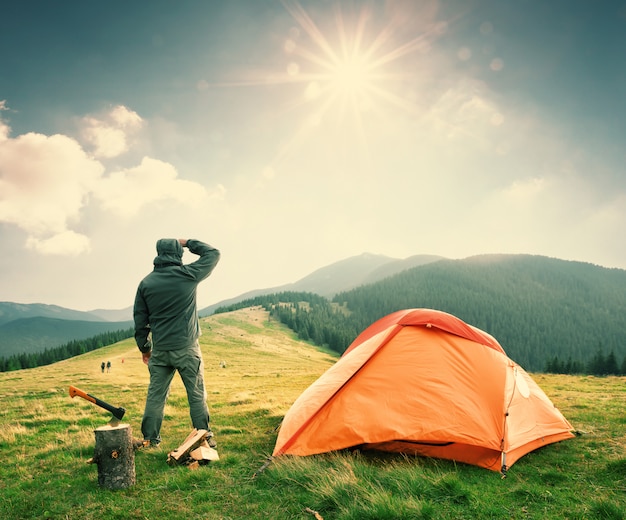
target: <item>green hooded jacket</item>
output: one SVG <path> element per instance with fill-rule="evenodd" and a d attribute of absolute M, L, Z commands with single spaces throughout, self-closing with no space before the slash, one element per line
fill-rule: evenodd
<path fill-rule="evenodd" d="M 188 347 L 194 345 L 200 334 L 197 309 L 196 292 L 198 284 L 210 275 L 220 258 L 220 252 L 211 246 L 198 240 L 188 239 L 186 246 L 191 252 L 200 256 L 195 262 L 185 265 L 182 260 L 183 248 L 177 239 L 159 239 L 156 246 L 157 256 L 154 260 L 154 270 L 140 282 L 137 290 L 134 305 L 135 339 L 140 351 L 147 352 L 153 348 L 157 350 L 174 350 Z"/>

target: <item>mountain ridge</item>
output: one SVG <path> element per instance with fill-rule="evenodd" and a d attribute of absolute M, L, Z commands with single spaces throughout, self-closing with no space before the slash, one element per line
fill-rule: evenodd
<path fill-rule="evenodd" d="M 25 304 L 3 301 L 0 304 L 0 326 L 17 319 L 39 317 L 67 319 L 86 321 L 106 321 L 100 316 L 91 312 L 80 311 L 67 308 L 52 304 L 35 303 L 33 304 Z"/>
<path fill-rule="evenodd" d="M 361 254 L 344 259 L 320 268 L 308 275 L 295 282 L 269 288 L 250 291 L 229 299 L 224 300 L 198 310 L 201 316 L 211 315 L 216 309 L 259 296 L 282 292 L 311 292 L 329 298 L 340 292 L 352 289 L 361 285 L 375 282 L 413 267 L 445 259 L 445 257 L 424 254 L 414 255 L 404 259 L 399 259 L 365 252 Z"/>
<path fill-rule="evenodd" d="M 14 354 L 38 352 L 65 344 L 69 341 L 85 339 L 104 332 L 121 330 L 132 326 L 132 306 L 119 310 L 99 309 L 88 311 L 79 311 L 50 304 L 24 304 L 9 302 L 0 302 L 0 356 L 7 357 Z M 315 292 L 324 296 L 330 296 L 342 290 L 346 290 L 396 271 L 406 265 L 428 261 L 427 255 L 417 255 L 404 260 L 368 253 L 364 253 L 323 267 L 295 282 L 276 287 L 254 290 L 199 310 L 201 317 L 211 314 L 216 308 L 257 296 L 276 292 L 295 291 Z M 29 320 L 22 323 L 18 320 Z"/>
<path fill-rule="evenodd" d="M 467 270 L 473 264 L 492 264 L 495 268 L 504 261 L 517 260 L 533 257 L 553 260 L 554 270 L 564 270 L 570 263 L 598 267 L 605 273 L 611 272 L 624 273 L 621 269 L 604 267 L 589 263 L 565 260 L 537 255 L 513 254 L 487 254 L 470 256 L 464 259 L 452 260 L 436 255 L 421 254 L 402 259 L 369 253 L 363 253 L 320 268 L 295 282 L 275 287 L 253 290 L 200 309 L 199 314 L 203 317 L 210 315 L 217 309 L 261 296 L 281 292 L 310 292 L 329 299 L 336 295 L 385 280 L 421 267 L 453 265 L 455 269 Z M 16 353 L 41 351 L 75 340 L 87 339 L 104 331 L 121 330 L 132 326 L 132 307 L 116 310 L 98 309 L 91 311 L 77 311 L 50 304 L 23 304 L 8 302 L 0 302 L 0 357 Z M 612 289 L 612 284 L 604 282 L 605 274 L 598 275 L 595 269 L 586 269 L 589 278 L 585 283 L 592 287 L 596 283 L 601 283 L 608 295 Z M 28 346 L 26 350 L 20 350 L 19 345 Z M 31 321 L 19 323 L 20 319 L 30 319 Z M 459 276 L 449 272 L 446 276 Z M 64 327 L 67 331 L 59 332 Z"/>

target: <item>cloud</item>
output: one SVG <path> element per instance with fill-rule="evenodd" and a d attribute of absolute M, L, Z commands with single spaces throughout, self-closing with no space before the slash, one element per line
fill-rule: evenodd
<path fill-rule="evenodd" d="M 494 136 L 494 128 L 501 126 L 504 122 L 505 118 L 499 108 L 489 97 L 489 93 L 481 82 L 464 79 L 457 84 L 443 92 L 430 109 L 426 121 L 430 123 L 432 128 L 444 135 L 447 139 L 464 138 L 470 138 L 479 143 L 484 144 L 491 143 Z"/>
<path fill-rule="evenodd" d="M 197 206 L 208 197 L 207 191 L 201 184 L 177 178 L 177 171 L 171 164 L 144 156 L 139 166 L 114 172 L 100 182 L 94 192 L 104 208 L 122 217 L 130 217 L 135 215 L 148 205 L 160 201 L 172 200 L 179 203 Z"/>
<path fill-rule="evenodd" d="M 94 156 L 105 159 L 119 156 L 129 150 L 129 138 L 143 126 L 143 119 L 135 112 L 121 105 L 117 105 L 112 110 L 100 117 L 92 116 L 88 116 L 82 119 L 82 123 L 84 127 L 82 131 L 82 136 L 86 143 L 92 147 Z"/>
<path fill-rule="evenodd" d="M 0 143 L 7 140 L 9 136 L 10 130 L 10 129 L 0 118 Z"/>
<path fill-rule="evenodd" d="M 32 249 L 44 255 L 71 255 L 75 256 L 90 250 L 90 241 L 87 236 L 68 230 L 57 234 L 47 239 L 42 239 L 32 236 L 28 237 L 26 244 L 27 248 Z"/>
<path fill-rule="evenodd" d="M 9 134 L 10 132 L 10 128 L 3 122 L 1 118 L 0 119 L 0 142 L 4 141 L 4 140 L 8 139 Z M 0 100 L 0 111 L 8 110 L 8 107 L 6 105 L 6 100 Z"/>
<path fill-rule="evenodd" d="M 117 106 L 102 119 L 87 117 L 82 120 L 89 125 L 87 133 L 97 151 L 91 156 L 73 137 L 57 134 L 49 136 L 33 132 L 11 138 L 9 126 L 0 119 L 0 222 L 16 225 L 27 233 L 26 246 L 40 254 L 49 255 L 53 254 L 74 255 L 90 251 L 90 238 L 71 229 L 80 222 L 82 212 L 91 201 L 96 200 L 104 210 L 122 217 L 133 217 L 150 204 L 168 202 L 197 207 L 210 197 L 222 197 L 225 190 L 221 185 L 211 195 L 201 184 L 179 178 L 176 168 L 170 164 L 150 157 L 144 157 L 139 165 L 107 174 L 105 166 L 95 157 L 112 157 L 128 148 L 127 133 L 135 130 L 144 123 L 136 113 L 122 106 Z M 1 101 L 0 110 L 7 104 Z"/>
<path fill-rule="evenodd" d="M 512 184 L 502 191 L 501 195 L 507 204 L 512 203 L 516 205 L 526 205 L 531 202 L 547 188 L 547 179 L 534 177 L 529 179 L 519 180 L 514 181 Z"/>
<path fill-rule="evenodd" d="M 28 133 L 13 139 L 7 137 L 0 139 L 0 221 L 15 224 L 31 234 L 40 235 L 61 233 L 67 230 L 68 222 L 78 218 L 88 196 L 104 169 L 102 165 L 88 156 L 76 141 L 66 136 L 60 135 L 47 136 L 36 133 Z"/>

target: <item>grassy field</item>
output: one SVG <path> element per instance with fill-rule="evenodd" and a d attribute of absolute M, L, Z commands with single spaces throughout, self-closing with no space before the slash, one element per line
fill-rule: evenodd
<path fill-rule="evenodd" d="M 410 457 L 355 454 L 333 454 L 303 458 L 284 458 L 274 461 L 265 471 L 257 473 L 272 452 L 281 418 L 299 394 L 334 362 L 333 356 L 296 340 L 290 331 L 271 321 L 261 309 L 247 309 L 204 319 L 202 341 L 212 423 L 219 445 L 220 460 L 195 470 L 166 465 L 167 453 L 180 445 L 191 430 L 184 388 L 176 376 L 166 410 L 160 448 L 135 452 L 137 484 L 126 490 L 110 491 L 98 487 L 96 465 L 86 464 L 93 454 L 95 429 L 106 424 L 111 414 L 79 398 L 70 399 L 68 389 L 71 384 L 126 410 L 125 420 L 138 438 L 148 379 L 147 370 L 131 340 L 46 367 L 0 374 L 0 518 L 109 519 L 309 519 L 313 520 L 418 519 L 626 519 L 626 379 L 543 375 L 532 376 L 583 436 L 537 450 L 517 461 L 503 481 L 498 473 L 451 462 Z M 99 363 L 111 360 L 111 373 L 101 373 Z"/>

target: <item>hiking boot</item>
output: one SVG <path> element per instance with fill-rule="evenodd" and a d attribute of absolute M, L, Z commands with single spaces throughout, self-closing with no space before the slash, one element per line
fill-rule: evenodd
<path fill-rule="evenodd" d="M 145 449 L 155 448 L 159 447 L 160 443 L 160 441 L 152 441 L 147 439 L 142 441 L 142 448 Z"/>
<path fill-rule="evenodd" d="M 207 443 L 210 448 L 216 449 L 217 447 L 217 443 L 214 436 L 214 433 L 209 429 L 207 432 L 206 439 Z"/>

